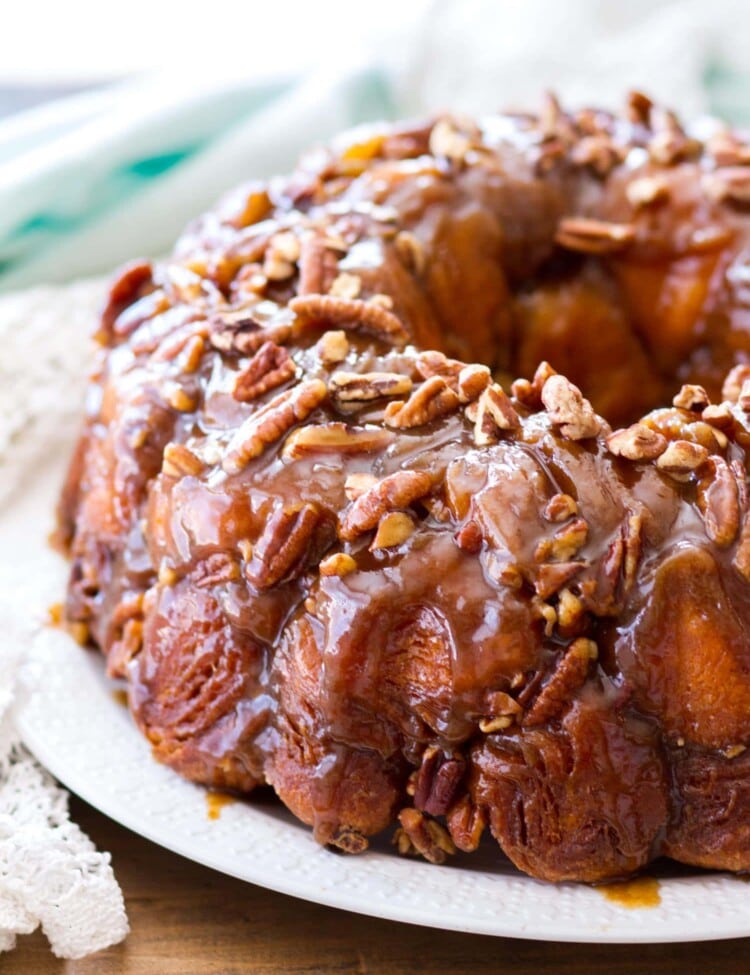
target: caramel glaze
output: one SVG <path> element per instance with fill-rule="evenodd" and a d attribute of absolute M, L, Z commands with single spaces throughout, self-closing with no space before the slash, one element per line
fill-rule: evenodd
<path fill-rule="evenodd" d="M 487 827 L 517 867 L 542 879 L 599 881 L 628 875 L 660 854 L 709 867 L 750 870 L 750 636 L 750 534 L 746 496 L 749 393 L 742 368 L 727 380 L 725 405 L 717 408 L 724 374 L 750 353 L 746 146 L 718 125 L 701 142 L 637 94 L 623 119 L 594 111 L 566 114 L 550 99 L 540 114 L 362 130 L 308 156 L 291 177 L 242 187 L 189 229 L 166 264 L 133 263 L 113 284 L 98 334 L 101 351 L 89 393 L 85 427 L 62 495 L 59 532 L 73 557 L 66 616 L 87 626 L 114 676 L 128 678 L 132 711 L 159 759 L 195 781 L 244 793 L 267 782 L 320 841 L 354 852 L 398 819 L 397 848 L 439 863 L 456 848 L 473 851 Z M 628 423 L 681 390 L 674 403 L 617 434 L 543 359 L 576 383 L 611 424 Z M 463 361 L 487 363 L 497 375 L 535 375 L 505 393 L 481 367 L 464 369 Z"/>

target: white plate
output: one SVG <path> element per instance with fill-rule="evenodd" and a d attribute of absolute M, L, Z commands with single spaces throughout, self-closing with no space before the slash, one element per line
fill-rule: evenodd
<path fill-rule="evenodd" d="M 117 702 L 97 656 L 76 646 L 63 632 L 40 624 L 47 606 L 62 595 L 66 565 L 48 549 L 44 539 L 60 477 L 59 462 L 38 473 L 25 495 L 15 500 L 0 520 L 0 546 L 12 556 L 16 591 L 12 619 L 25 621 L 26 631 L 12 627 L 10 640 L 30 639 L 32 691 L 17 712 L 24 739 L 37 756 L 65 785 L 122 825 L 186 857 L 233 876 L 301 898 L 373 916 L 461 931 L 526 938 L 594 942 L 662 942 L 738 937 L 750 934 L 750 901 L 747 884 L 726 874 L 699 874 L 659 879 L 659 906 L 629 909 L 607 899 L 602 891 L 582 885 L 539 883 L 499 864 L 493 847 L 478 855 L 456 858 L 452 866 L 439 867 L 397 857 L 384 842 L 357 858 L 335 854 L 315 845 L 308 831 L 277 804 L 238 802 L 223 807 L 219 819 L 209 820 L 206 793 L 155 762 L 125 708 Z"/>

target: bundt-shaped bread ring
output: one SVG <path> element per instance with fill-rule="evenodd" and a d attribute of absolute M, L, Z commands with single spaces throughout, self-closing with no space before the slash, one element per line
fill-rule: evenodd
<path fill-rule="evenodd" d="M 240 188 L 189 229 L 167 263 L 133 263 L 114 281 L 98 334 L 101 350 L 85 424 L 60 504 L 60 532 L 73 560 L 66 612 L 107 656 L 109 673 L 129 680 L 131 709 L 159 759 L 195 781 L 245 792 L 266 782 L 321 841 L 356 853 L 373 834 L 398 823 L 397 848 L 439 862 L 456 849 L 474 851 L 487 827 L 516 866 L 538 878 L 595 881 L 626 875 L 662 854 L 699 866 L 750 870 L 750 524 L 747 495 L 750 389 L 750 147 L 718 124 L 696 135 L 640 95 L 632 95 L 624 118 L 596 111 L 567 114 L 550 98 L 540 114 L 363 129 L 307 157 L 291 177 Z"/>

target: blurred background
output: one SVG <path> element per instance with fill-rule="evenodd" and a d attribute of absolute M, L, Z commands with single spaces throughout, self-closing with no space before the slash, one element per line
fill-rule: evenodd
<path fill-rule="evenodd" d="M 83 0 L 41 0 L 14 6 L 0 35 L 0 291 L 98 273 L 136 254 L 155 255 L 166 250 L 184 224 L 234 182 L 290 168 L 301 149 L 361 121 L 448 109 L 479 112 L 508 107 L 536 107 L 545 88 L 554 88 L 568 104 L 617 107 L 630 87 L 639 87 L 691 117 L 712 112 L 736 123 L 750 123 L 750 24 L 746 0 L 410 0 L 379 0 L 367 5 L 351 0 L 287 0 L 277 4 L 227 1 L 215 5 L 136 0 L 120 5 Z"/>

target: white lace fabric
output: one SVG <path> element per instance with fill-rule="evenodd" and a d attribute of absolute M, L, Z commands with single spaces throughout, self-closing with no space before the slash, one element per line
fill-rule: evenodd
<path fill-rule="evenodd" d="M 40 925 L 56 956 L 73 960 L 122 940 L 129 931 L 123 897 L 115 878 L 108 853 L 98 852 L 88 837 L 68 817 L 68 795 L 24 748 L 13 720 L 13 704 L 21 689 L 28 630 L 33 621 L 14 621 L 13 600 L 24 580 L 15 579 L 13 551 L 0 551 L 0 608 L 8 624 L 0 637 L 0 952 L 14 948 L 17 935 L 31 933 Z M 35 461 L 63 437 L 69 437 L 79 417 L 85 386 L 88 340 L 102 294 L 101 283 L 87 282 L 60 288 L 44 288 L 0 298 L 0 339 L 4 351 L 0 361 L 0 510 L 12 512 L 13 499 L 35 473 Z M 27 673 L 23 682 L 25 692 L 33 693 L 33 681 L 44 676 Z"/>

